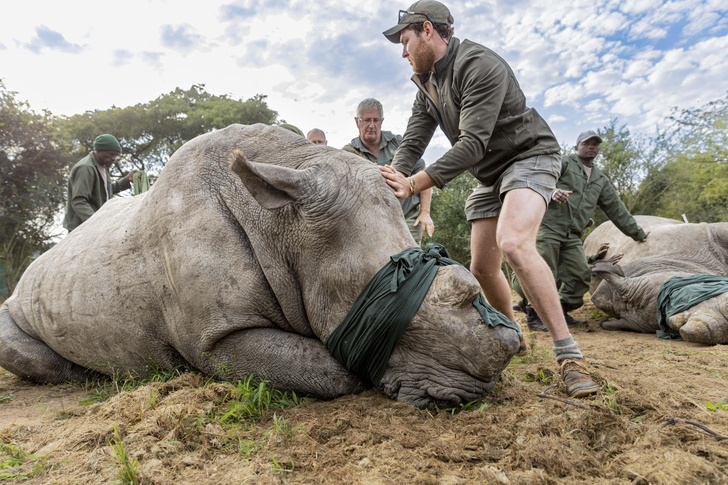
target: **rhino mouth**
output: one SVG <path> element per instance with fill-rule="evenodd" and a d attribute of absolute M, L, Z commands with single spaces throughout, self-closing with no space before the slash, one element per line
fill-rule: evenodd
<path fill-rule="evenodd" d="M 498 380 L 499 373 L 488 380 L 481 380 L 461 370 L 447 369 L 418 368 L 411 365 L 406 374 L 391 372 L 386 372 L 379 385 L 379 389 L 390 398 L 407 403 L 422 409 L 447 409 L 457 407 L 463 404 L 481 399 L 489 393 Z"/>

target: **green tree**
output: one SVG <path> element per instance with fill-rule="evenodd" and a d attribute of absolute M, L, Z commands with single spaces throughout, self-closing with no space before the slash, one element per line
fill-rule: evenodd
<path fill-rule="evenodd" d="M 470 245 L 470 224 L 466 218 L 464 210 L 466 200 L 478 183 L 473 176 L 466 172 L 453 180 L 443 189 L 433 188 L 433 195 L 431 216 L 435 226 L 435 232 L 432 241 L 438 242 L 446 247 L 451 257 L 468 268 L 471 262 Z"/>
<path fill-rule="evenodd" d="M 174 152 L 185 143 L 198 135 L 236 123 L 249 124 L 259 123 L 272 124 L 277 121 L 277 112 L 267 107 L 266 96 L 258 94 L 244 101 L 224 95 L 214 95 L 206 92 L 201 83 L 186 90 L 179 88 L 150 102 L 122 108 L 116 107 L 106 110 L 98 110 L 72 116 L 59 122 L 64 137 L 72 148 L 75 158 L 79 159 L 92 150 L 93 139 L 100 134 L 108 132 L 120 140 L 124 154 L 119 157 L 113 170 L 115 176 L 120 176 L 135 168 L 146 170 L 152 174 L 158 174 Z"/>
<path fill-rule="evenodd" d="M 633 209 L 635 196 L 641 180 L 645 175 L 643 162 L 642 149 L 638 141 L 633 138 L 625 124 L 617 128 L 617 119 L 612 119 L 610 123 L 598 132 L 603 141 L 598 162 L 601 169 L 611 182 L 620 198 L 629 210 Z"/>
<path fill-rule="evenodd" d="M 62 149 L 52 125 L 53 116 L 47 111 L 40 114 L 31 111 L 27 102 L 18 100 L 16 92 L 9 91 L 0 80 L 0 258 L 5 274 L 4 281 L 6 292 L 11 293 L 21 274 L 35 251 L 41 250 L 53 236 L 54 218 L 64 199 L 65 171 L 69 158 Z"/>
<path fill-rule="evenodd" d="M 684 214 L 690 222 L 715 222 L 728 220 L 728 96 L 700 107 L 680 110 L 673 109 L 670 126 L 655 139 L 647 168 L 647 174 L 639 189 L 639 203 L 653 214 L 678 219 Z"/>

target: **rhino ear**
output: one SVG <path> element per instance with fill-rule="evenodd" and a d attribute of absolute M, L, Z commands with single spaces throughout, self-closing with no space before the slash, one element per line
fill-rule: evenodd
<path fill-rule="evenodd" d="M 229 171 L 237 174 L 250 193 L 260 205 L 269 210 L 275 210 L 297 201 L 313 190 L 313 179 L 311 169 L 303 170 L 298 170 L 280 166 L 261 163 L 249 162 L 241 151 L 235 150 L 235 156 L 229 166 Z"/>
<path fill-rule="evenodd" d="M 613 264 L 607 261 L 598 261 L 592 269 L 592 272 L 600 276 L 605 279 L 608 279 L 608 275 L 613 275 L 621 277 L 626 276 L 621 266 L 617 264 Z"/>
<path fill-rule="evenodd" d="M 624 294 L 626 283 L 630 280 L 625 277 L 623 269 L 618 265 L 617 265 L 608 262 L 598 261 L 592 269 L 592 273 L 602 278 L 602 280 L 598 287 L 600 289 L 603 285 L 607 285 L 611 287 L 620 295 Z"/>

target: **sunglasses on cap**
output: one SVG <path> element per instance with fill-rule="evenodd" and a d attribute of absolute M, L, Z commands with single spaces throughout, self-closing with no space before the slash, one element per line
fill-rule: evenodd
<path fill-rule="evenodd" d="M 403 15 L 421 15 L 423 16 L 434 25 L 435 23 L 433 19 L 428 15 L 424 13 L 404 10 L 399 10 L 398 23 L 401 23 Z"/>

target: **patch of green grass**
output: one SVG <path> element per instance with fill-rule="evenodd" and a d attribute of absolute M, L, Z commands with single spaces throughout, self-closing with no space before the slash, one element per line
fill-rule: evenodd
<path fill-rule="evenodd" d="M 252 454 L 256 454 L 262 448 L 262 444 L 257 441 L 245 441 L 238 436 L 234 438 L 227 441 L 225 445 L 226 449 L 235 451 L 242 456 L 246 457 Z"/>
<path fill-rule="evenodd" d="M 0 403 L 7 402 L 14 400 L 15 398 L 12 393 L 8 393 L 1 396 L 0 397 Z"/>
<path fill-rule="evenodd" d="M 534 364 L 553 360 L 553 354 L 551 351 L 541 348 L 539 349 L 534 346 L 529 345 L 529 349 L 525 352 L 514 356 L 508 364 L 509 367 L 522 364 Z"/>
<path fill-rule="evenodd" d="M 37 456 L 26 452 L 19 447 L 14 443 L 6 443 L 0 438 L 0 481 L 22 481 L 43 475 L 48 471 L 49 466 L 46 462 L 47 456 Z"/>
<path fill-rule="evenodd" d="M 609 318 L 606 314 L 600 311 L 595 309 L 590 311 L 589 316 L 590 316 L 589 320 L 595 320 L 600 321 Z"/>
<path fill-rule="evenodd" d="M 293 435 L 296 430 L 302 428 L 299 426 L 291 427 L 290 423 L 283 417 L 278 417 L 276 413 L 273 414 L 273 425 L 265 435 L 266 438 L 269 442 L 273 441 L 286 443 Z"/>
<path fill-rule="evenodd" d="M 150 370 L 144 374 L 126 371 L 114 371 L 112 376 L 92 382 L 92 390 L 89 397 L 80 403 L 80 405 L 87 405 L 104 402 L 113 396 L 121 392 L 128 392 L 133 391 L 142 386 L 155 382 L 166 382 L 180 376 L 189 370 L 183 367 L 176 367 L 170 370 L 165 369 L 158 365 L 154 364 L 150 364 Z"/>
<path fill-rule="evenodd" d="M 273 455 L 269 455 L 273 463 L 273 467 L 267 471 L 270 473 L 273 473 L 281 475 L 292 474 L 294 470 L 294 462 L 292 459 L 290 463 L 290 468 L 288 468 L 281 463 L 278 462 Z"/>
<path fill-rule="evenodd" d="M 682 350 L 672 349 L 665 347 L 662 353 L 665 354 L 672 355 L 685 356 L 689 356 L 693 354 L 693 352 L 687 351 Z"/>
<path fill-rule="evenodd" d="M 114 424 L 115 439 L 109 442 L 113 456 L 120 468 L 119 474 L 117 476 L 121 485 L 138 485 L 138 460 L 129 457 L 124 446 L 118 430 Z"/>
<path fill-rule="evenodd" d="M 709 402 L 705 402 L 706 406 L 706 407 L 709 411 L 724 410 L 728 410 L 728 404 L 724 404 L 726 399 L 726 397 L 724 397 L 720 399 L 714 404 Z"/>
<path fill-rule="evenodd" d="M 538 382 L 545 385 L 549 385 L 555 376 L 554 373 L 546 369 L 540 368 L 537 373 L 526 372 L 524 375 L 523 380 L 527 382 Z"/>
<path fill-rule="evenodd" d="M 259 380 L 250 375 L 246 379 L 239 381 L 231 392 L 231 398 L 226 412 L 218 420 L 225 424 L 234 424 L 249 419 L 256 419 L 271 408 L 279 408 L 286 409 L 300 406 L 308 399 L 299 397 L 292 391 L 280 391 L 271 387 L 268 381 Z"/>
<path fill-rule="evenodd" d="M 616 397 L 616 388 L 615 390 L 610 383 L 606 388 L 601 395 L 601 401 L 613 414 L 621 416 L 623 414 Z"/>
<path fill-rule="evenodd" d="M 716 371 L 713 370 L 706 366 L 704 366 L 700 368 L 712 376 L 722 379 L 728 379 L 728 373 L 724 373 Z"/>
<path fill-rule="evenodd" d="M 705 354 L 708 355 L 710 355 L 720 357 L 728 357 L 728 353 L 724 353 L 709 351 L 702 351 L 698 353 L 701 355 Z"/>

